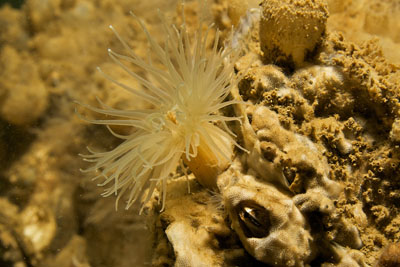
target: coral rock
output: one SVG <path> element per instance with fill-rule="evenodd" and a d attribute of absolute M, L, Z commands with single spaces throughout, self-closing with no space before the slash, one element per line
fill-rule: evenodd
<path fill-rule="evenodd" d="M 258 182 L 253 176 L 247 175 L 243 175 L 239 172 L 233 171 L 228 171 L 220 177 L 220 186 L 222 193 L 226 210 L 227 210 L 232 221 L 232 227 L 239 236 L 242 243 L 248 252 L 258 260 L 274 266 L 303 266 L 314 258 L 316 250 L 312 237 L 309 231 L 309 226 L 305 218 L 300 211 L 289 197 L 279 191 L 273 186 L 269 184 Z M 232 182 L 235 178 L 237 183 Z"/>
<path fill-rule="evenodd" d="M 391 267 L 400 266 L 400 243 L 395 243 L 397 244 L 391 244 L 386 247 L 383 251 L 376 264 L 376 267 Z"/>
<path fill-rule="evenodd" d="M 324 1 L 287 0 L 283 1 L 279 0 L 265 0 L 262 4 L 263 11 L 260 23 L 260 36 L 261 48 L 264 53 L 265 59 L 269 62 L 293 63 L 297 66 L 302 64 L 307 54 L 313 51 L 321 40 L 326 28 L 326 23 L 328 16 L 328 12 Z"/>

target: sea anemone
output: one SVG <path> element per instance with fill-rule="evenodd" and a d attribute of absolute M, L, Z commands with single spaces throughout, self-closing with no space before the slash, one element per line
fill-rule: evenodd
<path fill-rule="evenodd" d="M 182 26 L 168 25 L 164 17 L 159 13 L 166 40 L 163 46 L 157 43 L 141 20 L 131 13 L 141 26 L 147 38 L 151 53 L 162 66 L 154 64 L 152 60 L 143 60 L 132 50 L 112 26 L 110 28 L 130 55 L 123 55 L 108 49 L 110 58 L 141 84 L 146 89 L 138 90 L 117 81 L 100 71 L 106 78 L 134 95 L 152 104 L 156 108 L 145 110 L 120 110 L 112 108 L 100 102 L 101 108 L 93 107 L 85 104 L 81 105 L 95 112 L 116 117 L 108 120 L 81 118 L 93 124 L 104 124 L 113 135 L 124 140 L 120 145 L 108 152 L 95 152 L 89 149 L 90 155 L 82 155 L 86 161 L 93 162 L 94 165 L 82 171 L 88 172 L 97 171 L 98 175 L 93 179 L 104 178 L 103 182 L 98 185 L 106 187 L 103 196 L 117 195 L 116 207 L 121 196 L 127 195 L 126 210 L 138 199 L 146 203 L 151 197 L 157 186 L 162 194 L 163 211 L 165 202 L 167 180 L 183 160 L 196 177 L 200 183 L 210 188 L 216 188 L 216 176 L 231 162 L 234 145 L 239 146 L 234 139 L 235 135 L 228 129 L 226 122 L 240 119 L 236 117 L 221 116 L 220 110 L 239 101 L 226 99 L 236 83 L 233 65 L 238 52 L 229 47 L 219 48 L 220 32 L 216 29 L 213 43 L 207 46 L 212 24 L 206 31 L 202 30 L 203 18 L 194 36 L 190 37 L 186 27 L 184 17 Z M 122 135 L 110 129 L 111 125 L 133 126 L 132 134 Z M 145 78 L 130 70 L 123 62 L 134 64 L 144 70 L 148 78 Z"/>

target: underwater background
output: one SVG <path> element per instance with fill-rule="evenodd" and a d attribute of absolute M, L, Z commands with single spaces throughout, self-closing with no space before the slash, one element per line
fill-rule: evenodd
<path fill-rule="evenodd" d="M 160 9 L 170 24 L 181 25 L 182 7 L 177 0 L 7 0 L 0 0 L 0 266 L 93 266 L 98 267 L 155 266 L 387 266 L 382 261 L 400 265 L 400 147 L 400 4 L 398 0 L 256 1 L 209 0 L 205 5 L 197 1 L 186 1 L 184 11 L 188 31 L 192 37 L 198 27 L 200 8 L 207 24 L 214 23 L 210 36 L 211 44 L 217 28 L 222 32 L 219 47 L 224 47 L 232 29 L 243 39 L 240 43 L 241 55 L 234 66 L 239 78 L 237 92 L 247 104 L 243 114 L 257 139 L 249 155 L 239 149 L 235 149 L 235 159 L 242 162 L 236 170 L 229 169 L 221 176 L 223 181 L 237 177 L 237 184 L 217 194 L 201 186 L 189 171 L 189 194 L 183 168 L 178 167 L 169 183 L 166 210 L 161 213 L 157 193 L 147 206 L 145 214 L 139 215 L 141 204 L 137 203 L 127 211 L 123 205 L 115 211 L 115 196 L 103 198 L 94 174 L 79 171 L 91 166 L 78 155 L 87 153 L 87 147 L 96 151 L 110 151 L 121 143 L 105 126 L 87 123 L 76 114 L 98 119 L 110 119 L 78 105 L 75 101 L 99 107 L 98 99 L 107 106 L 117 109 L 148 109 L 152 106 L 107 80 L 96 68 L 119 81 L 141 90 L 146 89 L 110 59 L 107 48 L 123 53 L 124 47 L 108 26 L 113 26 L 137 55 L 144 59 L 151 58 L 145 33 L 129 12 L 133 11 L 143 22 L 155 40 L 163 45 L 165 34 L 156 10 Z M 290 217 L 283 224 L 293 221 L 289 228 L 282 228 L 282 235 L 303 229 L 315 242 L 286 258 L 277 254 L 292 250 L 280 244 L 257 253 L 249 240 L 248 230 L 258 238 L 270 233 L 252 220 L 260 215 L 253 204 L 248 207 L 229 203 L 238 188 L 247 192 L 256 189 L 268 192 L 245 200 L 265 203 L 269 214 Z M 239 124 L 231 124 L 231 128 L 242 144 L 251 139 Z M 269 180 L 268 175 L 275 172 L 285 178 L 285 189 Z M 130 134 L 130 128 L 118 126 L 111 129 L 121 134 Z M 131 69 L 143 77 L 149 75 L 139 67 L 132 65 Z M 280 206 L 292 202 L 295 215 Z M 275 205 L 268 195 L 284 199 Z M 229 116 L 236 111 L 225 110 Z"/>

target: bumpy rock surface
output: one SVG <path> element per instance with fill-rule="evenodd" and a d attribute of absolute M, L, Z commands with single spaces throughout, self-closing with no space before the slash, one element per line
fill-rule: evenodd
<path fill-rule="evenodd" d="M 265 60 L 269 63 L 277 63 L 286 66 L 292 64 L 296 66 L 302 65 L 306 57 L 311 55 L 318 44 L 320 44 L 326 29 L 326 25 L 328 14 L 326 3 L 322 0 L 313 1 L 299 0 L 266 0 L 262 2 L 262 14 L 260 24 L 260 42 L 262 51 L 263 51 Z"/>

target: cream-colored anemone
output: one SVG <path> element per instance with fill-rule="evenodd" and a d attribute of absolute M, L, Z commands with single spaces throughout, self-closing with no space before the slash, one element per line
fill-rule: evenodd
<path fill-rule="evenodd" d="M 185 23 L 179 27 L 168 25 L 163 16 L 160 16 L 165 37 L 164 46 L 159 45 L 147 30 L 142 21 L 132 14 L 140 24 L 148 40 L 150 51 L 164 67 L 154 66 L 151 60 L 144 60 L 134 53 L 111 25 L 110 27 L 130 55 L 122 55 L 108 49 L 110 58 L 140 83 L 147 90 L 138 90 L 117 81 L 103 73 L 106 78 L 140 98 L 152 104 L 156 108 L 149 110 L 117 110 L 103 104 L 98 108 L 82 104 L 86 108 L 99 113 L 117 117 L 117 119 L 99 120 L 84 119 L 92 123 L 106 125 L 113 135 L 125 141 L 109 152 L 93 152 L 89 155 L 82 156 L 95 165 L 83 171 L 98 171 L 98 177 L 105 180 L 98 185 L 107 187 L 102 196 L 117 195 L 117 203 L 122 195 L 127 195 L 126 210 L 139 198 L 145 203 L 150 199 L 155 188 L 159 187 L 162 194 L 163 205 L 165 203 L 167 178 L 174 172 L 182 159 L 189 167 L 201 184 L 211 188 L 216 186 L 215 178 L 231 161 L 233 145 L 237 145 L 233 138 L 233 134 L 226 125 L 227 121 L 238 120 L 238 117 L 227 117 L 219 114 L 220 109 L 238 102 L 234 100 L 226 101 L 231 88 L 236 85 L 233 69 L 233 63 L 236 52 L 228 48 L 222 49 L 218 47 L 219 39 L 219 31 L 217 30 L 211 47 L 207 47 L 207 39 L 212 25 L 203 33 L 201 24 L 193 38 L 189 37 Z M 132 126 L 134 130 L 131 135 L 123 136 L 112 131 L 110 125 Z M 143 69 L 151 79 L 147 79 L 131 71 L 123 62 L 134 64 Z M 218 121 L 224 130 L 215 125 Z M 145 196 L 141 195 L 149 188 Z"/>

